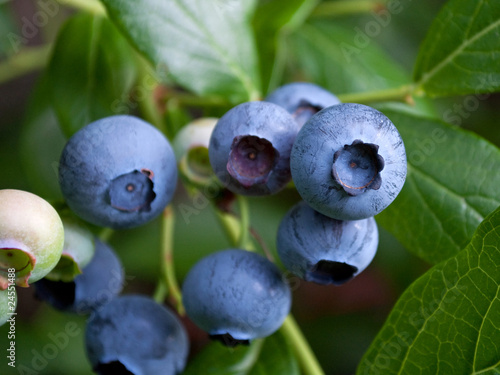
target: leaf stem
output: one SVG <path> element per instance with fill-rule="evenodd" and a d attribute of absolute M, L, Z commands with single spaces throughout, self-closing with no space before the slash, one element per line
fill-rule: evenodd
<path fill-rule="evenodd" d="M 104 242 L 108 242 L 113 234 L 114 234 L 114 230 L 110 228 L 103 228 L 99 234 L 99 239 Z"/>
<path fill-rule="evenodd" d="M 303 375 L 325 375 L 325 374 L 311 348 L 292 315 L 290 314 L 286 319 L 280 330 L 290 344 L 291 343 L 295 354 L 303 371 Z"/>
<path fill-rule="evenodd" d="M 364 104 L 368 103 L 386 101 L 400 101 L 405 102 L 409 104 L 414 104 L 412 96 L 414 93 L 415 86 L 410 84 L 411 85 L 405 85 L 395 88 L 386 89 L 373 91 L 356 93 L 344 94 L 339 94 L 338 97 L 342 102 L 347 103 L 360 103 Z"/>
<path fill-rule="evenodd" d="M 27 47 L 23 49 L 16 54 L 9 57 L 7 60 L 0 62 L 0 84 L 12 80 L 32 71 L 43 68 L 47 63 L 51 53 L 52 45 L 50 44 L 33 47 Z"/>
<path fill-rule="evenodd" d="M 174 301 L 179 315 L 184 315 L 185 311 L 182 302 L 182 294 L 176 279 L 173 255 L 173 241 L 175 218 L 174 211 L 171 205 L 168 205 L 163 212 L 162 222 L 161 245 L 162 243 L 161 260 L 161 279 L 157 287 L 155 294 L 155 300 L 166 293 L 161 289 L 165 287 L 169 294 Z"/>
<path fill-rule="evenodd" d="M 385 7 L 385 1 L 363 0 L 341 0 L 339 1 L 328 1 L 320 3 L 311 13 L 311 17 L 319 18 L 328 17 L 334 17 L 352 15 L 377 11 Z"/>
<path fill-rule="evenodd" d="M 139 61 L 140 66 L 139 71 L 140 77 L 138 81 L 138 89 L 143 90 L 142 94 L 138 102 L 141 113 L 145 120 L 152 124 L 165 135 L 167 134 L 167 128 L 154 96 L 154 88 L 150 89 L 151 83 L 147 81 L 154 79 L 154 76 L 147 62 L 141 58 L 138 58 L 142 61 Z"/>
<path fill-rule="evenodd" d="M 95 0 L 58 0 L 59 3 L 63 5 L 68 6 L 82 10 L 92 13 L 102 15 L 107 13 L 103 5 L 99 1 Z"/>
<path fill-rule="evenodd" d="M 250 217 L 249 206 L 247 198 L 241 195 L 238 195 L 237 198 L 240 211 L 240 234 L 238 244 L 238 248 L 244 249 L 248 246 L 249 240 L 250 221 Z"/>

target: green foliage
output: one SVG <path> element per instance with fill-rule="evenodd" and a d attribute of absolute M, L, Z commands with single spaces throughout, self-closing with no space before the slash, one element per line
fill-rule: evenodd
<path fill-rule="evenodd" d="M 99 16 L 80 14 L 70 19 L 61 29 L 48 69 L 52 98 L 52 103 L 62 128 L 66 135 L 70 136 L 82 127 L 90 122 L 109 115 L 118 114 L 121 101 L 125 100 L 135 80 L 136 71 L 134 57 L 130 47 L 125 39 L 108 20 Z"/>
<path fill-rule="evenodd" d="M 304 73 L 306 79 L 313 81 L 336 93 L 349 93 L 383 89 L 398 86 L 408 82 L 408 76 L 401 67 L 396 64 L 380 47 L 373 43 L 368 44 L 362 48 L 356 47 L 356 31 L 351 28 L 324 21 L 307 22 L 291 36 L 289 42 L 300 67 L 300 71 Z"/>
<path fill-rule="evenodd" d="M 256 340 L 249 346 L 241 346 L 234 348 L 228 348 L 217 342 L 211 343 L 191 362 L 182 375 L 196 375 L 201 374 L 212 375 L 263 375 L 267 374 L 280 375 L 300 375 L 298 365 L 289 345 L 285 340 L 283 336 L 278 332 L 269 337 L 264 340 Z"/>
<path fill-rule="evenodd" d="M 475 233 L 469 245 L 455 256 L 434 267 L 410 286 L 403 294 L 393 309 L 386 322 L 364 357 L 356 374 L 498 374 L 500 370 L 500 316 L 499 312 L 500 306 L 500 208 L 484 220 Z"/>
<path fill-rule="evenodd" d="M 415 68 L 414 78 L 417 85 L 429 95 L 436 96 L 444 96 L 466 94 L 478 94 L 496 91 L 500 88 L 500 73 L 498 69 L 498 61 L 500 57 L 500 8 L 496 0 L 449 0 L 434 21 L 423 44 L 422 44 Z"/>
<path fill-rule="evenodd" d="M 500 3 L 496 0 L 467 0 L 386 2 L 385 10 L 366 0 L 212 0 L 101 0 L 108 14 L 101 14 L 100 7 L 77 0 L 60 2 L 83 8 L 77 14 L 60 12 L 57 19 L 68 18 L 55 39 L 44 41 L 54 46 L 52 54 L 33 92 L 22 121 L 6 116 L 6 127 L 0 127 L 0 159 L 3 173 L 0 188 L 24 188 L 55 202 L 62 200 L 57 178 L 57 162 L 67 138 L 91 121 L 113 114 L 130 112 L 155 124 L 170 138 L 193 118 L 222 115 L 228 108 L 242 102 L 259 99 L 282 84 L 294 81 L 312 81 L 351 101 L 374 105 L 393 121 L 404 140 L 408 161 L 408 175 L 404 188 L 393 204 L 375 218 L 383 231 L 378 258 L 359 278 L 338 289 L 316 289 L 286 273 L 297 294 L 294 309 L 316 351 L 322 353 L 326 373 L 352 373 L 358 364 L 357 374 L 500 374 L 500 288 L 500 152 L 493 133 L 475 134 L 482 122 L 496 130 L 496 101 L 489 94 L 500 91 Z M 212 342 L 192 358 L 184 374 L 277 375 L 317 375 L 297 347 L 297 342 L 281 332 L 233 350 Z M 202 256 L 232 245 L 239 232 L 226 239 L 219 223 L 216 203 L 190 186 L 175 196 L 174 259 L 179 281 Z M 141 227 L 117 232 L 109 240 L 120 256 L 126 271 L 126 291 L 151 293 L 161 274 L 162 218 Z M 22 20 L 14 20 L 10 4 L 0 4 L 0 59 L 0 82 L 25 72 L 32 56 L 23 49 L 49 33 L 37 26 L 35 39 L 22 39 Z M 274 197 L 250 198 L 251 226 L 256 238 L 251 244 L 277 258 L 274 243 L 280 218 L 300 198 L 292 186 Z M 33 308 L 34 313 L 20 312 L 18 320 L 19 369 L 33 368 L 33 348 L 42 353 L 52 332 L 65 329 L 61 314 Z M 48 362 L 40 372 L 87 374 L 90 370 L 82 349 L 84 320 L 77 316 L 78 332 L 57 358 Z M 425 19 L 434 19 L 420 47 L 413 40 Z M 450 109 L 471 131 L 448 124 Z M 14 50 L 9 35 L 18 37 L 20 51 Z M 417 275 L 421 276 L 396 300 L 397 296 Z M 424 274 L 420 259 L 433 268 Z M 470 106 L 457 107 L 453 100 L 461 100 Z M 437 16 L 429 8 L 443 5 Z M 32 69 L 44 65 L 39 61 L 31 61 Z M 236 216 L 231 216 L 238 231 L 241 226 Z M 387 317 L 374 342 L 368 344 Z M 21 308 L 27 297 L 19 292 Z M 416 63 L 404 63 L 416 55 Z M 361 351 L 369 347 L 360 363 Z M 2 326 L 0 337 L 8 335 Z"/>
<path fill-rule="evenodd" d="M 396 202 L 377 216 L 377 221 L 398 238 L 407 249 L 429 262 L 435 264 L 457 254 L 469 241 L 477 227 L 483 219 L 500 205 L 500 175 L 491 171 L 500 170 L 500 149 L 474 134 L 446 124 L 441 121 L 412 113 L 402 106 L 378 107 L 396 124 L 405 143 L 408 162 L 408 173 L 405 185 Z"/>
<path fill-rule="evenodd" d="M 116 0 L 103 0 L 110 16 L 141 53 L 152 62 L 160 76 L 166 73 L 183 87 L 200 95 L 210 95 L 221 96 L 233 103 L 260 98 L 260 85 L 254 40 L 250 25 L 250 19 L 256 4 L 255 0 L 235 1 L 217 0 L 213 1 L 149 0 L 128 1 Z"/>

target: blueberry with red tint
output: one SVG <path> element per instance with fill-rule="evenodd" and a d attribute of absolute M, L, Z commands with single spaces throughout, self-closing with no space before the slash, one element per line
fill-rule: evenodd
<path fill-rule="evenodd" d="M 284 188 L 291 179 L 290 170 L 290 152 L 299 127 L 292 117 L 282 108 L 272 103 L 262 102 L 247 102 L 234 107 L 218 120 L 212 134 L 209 146 L 209 156 L 211 165 L 216 175 L 228 189 L 237 194 L 258 196 L 274 194 Z"/>

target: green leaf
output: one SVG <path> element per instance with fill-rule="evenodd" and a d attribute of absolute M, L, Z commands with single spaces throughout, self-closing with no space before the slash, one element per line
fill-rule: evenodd
<path fill-rule="evenodd" d="M 280 332 L 278 332 L 265 339 L 254 340 L 250 346 L 238 346 L 234 348 L 228 348 L 217 342 L 212 342 L 189 363 L 182 375 L 195 375 L 204 374 L 208 375 L 212 374 L 217 375 L 300 375 L 297 362 L 288 344 Z"/>
<path fill-rule="evenodd" d="M 234 103 L 257 99 L 260 95 L 260 87 L 258 65 L 253 35 L 250 26 L 250 20 L 256 4 L 256 0 L 216 0 L 212 1 L 200 0 L 138 0 L 134 1 L 116 0 L 102 0 L 106 7 L 111 18 L 140 51 L 152 62 L 160 73 L 166 69 L 168 73 L 177 83 L 199 95 L 222 96 Z"/>
<path fill-rule="evenodd" d="M 408 83 L 410 79 L 402 69 L 395 63 L 372 41 L 368 41 L 364 48 L 358 48 L 356 42 L 357 34 L 356 30 L 340 26 L 330 22 L 316 21 L 305 24 L 295 33 L 288 38 L 300 67 L 307 79 L 317 83 L 337 94 L 369 91 L 395 87 Z"/>
<path fill-rule="evenodd" d="M 360 363 L 357 374 L 423 374 L 456 374 L 500 374 L 500 208 L 484 220 L 474 235 L 469 245 L 455 256 L 434 267 L 412 284 L 402 295 L 384 325 Z"/>
<path fill-rule="evenodd" d="M 420 49 L 415 68 L 414 79 L 418 86 L 430 96 L 438 96 L 487 93 L 500 90 L 500 72 L 498 68 L 498 62 L 500 58 L 500 3 L 495 0 L 449 0 L 435 19 Z"/>
<path fill-rule="evenodd" d="M 291 33 L 296 29 L 301 26 L 320 0 L 290 0 L 285 2 L 278 0 L 273 0 L 265 2 L 260 2 L 256 10 L 253 21 L 256 37 L 260 60 L 260 70 L 265 93 L 274 90 L 281 80 L 287 57 L 285 42 L 286 35 Z"/>
<path fill-rule="evenodd" d="M 30 185 L 30 191 L 49 200 L 59 200 L 63 199 L 58 180 L 58 165 L 60 156 L 67 140 L 62 131 L 53 108 L 50 102 L 51 82 L 47 74 L 44 74 L 37 83 L 31 95 L 30 101 L 26 109 L 26 113 L 22 128 L 19 145 L 19 158 L 22 163 L 23 171 Z"/>
<path fill-rule="evenodd" d="M 61 29 L 48 70 L 49 78 L 51 82 L 53 105 L 65 134 L 69 136 L 90 122 L 100 118 L 121 113 L 128 108 L 120 104 L 127 99 L 136 77 L 136 64 L 134 52 L 126 41 L 107 18 L 85 14 L 80 14 L 70 19 Z"/>
<path fill-rule="evenodd" d="M 483 219 L 500 205 L 500 175 L 494 171 L 500 170 L 500 150 L 487 141 L 472 133 L 452 126 L 438 120 L 427 118 L 409 111 L 403 105 L 378 107 L 397 127 L 405 144 L 408 163 L 408 172 L 405 184 L 398 197 L 389 207 L 376 217 L 378 223 L 385 227 L 408 249 L 413 253 L 427 261 L 434 264 L 457 254 L 470 240 L 474 232 Z"/>

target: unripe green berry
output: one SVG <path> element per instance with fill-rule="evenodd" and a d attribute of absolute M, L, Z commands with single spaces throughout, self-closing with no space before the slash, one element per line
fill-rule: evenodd
<path fill-rule="evenodd" d="M 55 267 L 61 257 L 64 241 L 64 231 L 62 222 L 57 212 L 47 201 L 31 193 L 18 190 L 5 189 L 0 191 L 0 291 L 8 288 L 8 268 L 15 268 L 15 282 L 18 286 L 29 287 L 28 283 L 32 283 L 44 277 Z"/>

